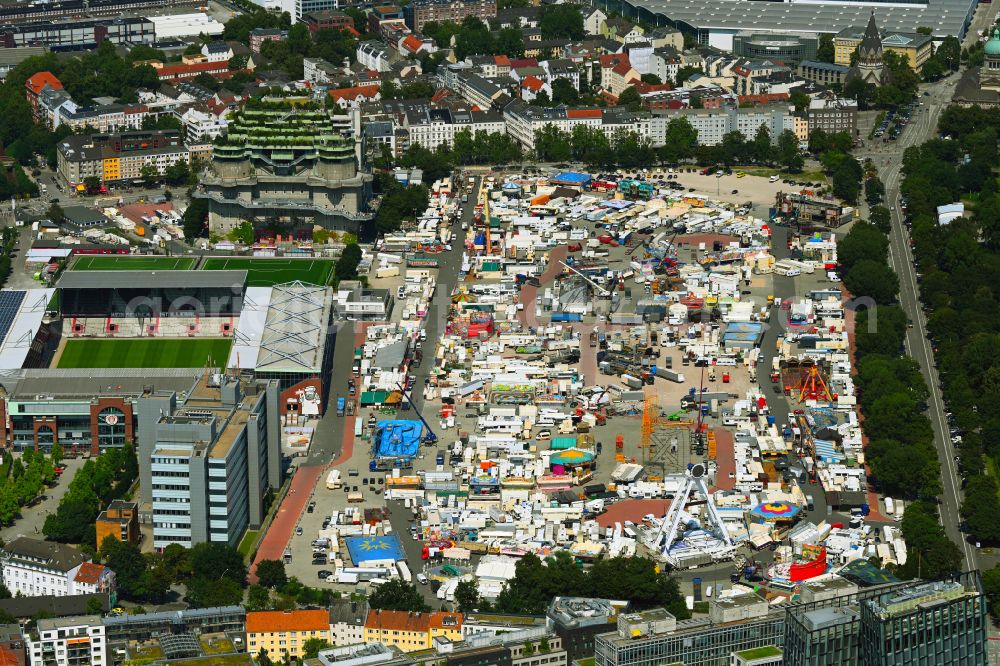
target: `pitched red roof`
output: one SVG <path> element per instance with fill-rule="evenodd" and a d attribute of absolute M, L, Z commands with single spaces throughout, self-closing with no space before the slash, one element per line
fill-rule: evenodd
<path fill-rule="evenodd" d="M 495 64 L 499 66 L 504 66 L 511 67 L 511 61 L 509 57 L 505 55 L 495 55 L 494 60 Z"/>
<path fill-rule="evenodd" d="M 46 85 L 54 90 L 62 90 L 63 86 L 57 77 L 49 71 L 42 71 L 33 75 L 26 80 L 25 85 L 32 93 L 36 95 L 40 94 Z"/>
<path fill-rule="evenodd" d="M 629 63 L 628 56 L 625 54 L 604 54 L 599 56 L 599 62 L 602 68 L 607 68 L 615 66 L 622 63 Z"/>
<path fill-rule="evenodd" d="M 621 76 L 628 74 L 633 68 L 631 64 L 627 61 L 619 63 L 612 68 L 613 72 Z"/>
<path fill-rule="evenodd" d="M 586 119 L 584 118 L 598 119 L 602 118 L 602 113 L 600 109 L 594 108 L 592 109 L 567 109 L 566 114 L 567 118 L 572 119 Z"/>
<path fill-rule="evenodd" d="M 75 577 L 75 582 L 86 584 L 96 584 L 105 570 L 105 566 L 90 562 L 86 562 L 81 565 Z"/>
<path fill-rule="evenodd" d="M 414 53 L 418 52 L 423 46 L 423 42 L 411 34 L 401 41 L 402 46 L 408 50 Z"/>
<path fill-rule="evenodd" d="M 228 61 L 221 61 L 219 62 L 206 62 L 187 64 L 164 65 L 156 70 L 160 79 L 177 77 L 182 75 L 195 73 L 195 75 L 206 72 L 210 73 L 220 71 L 228 71 Z"/>
<path fill-rule="evenodd" d="M 380 92 L 380 87 L 377 83 L 368 85 L 330 90 L 329 95 L 335 100 L 349 100 L 354 101 L 360 97 L 371 98 Z"/>
<path fill-rule="evenodd" d="M 510 65 L 512 69 L 515 69 L 523 67 L 534 67 L 538 65 L 537 59 L 533 58 L 528 58 L 524 59 L 510 60 Z"/>
<path fill-rule="evenodd" d="M 528 75 L 521 81 L 521 87 L 537 93 L 539 91 L 544 87 L 544 82 L 534 75 Z"/>
<path fill-rule="evenodd" d="M 294 611 L 269 611 L 247 612 L 246 617 L 246 630 L 248 634 L 260 633 L 319 631 L 329 631 L 330 621 L 328 610 L 296 610 Z"/>

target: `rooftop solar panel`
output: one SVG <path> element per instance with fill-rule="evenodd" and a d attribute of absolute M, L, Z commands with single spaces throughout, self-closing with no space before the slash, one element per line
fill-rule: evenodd
<path fill-rule="evenodd" d="M 0 345 L 4 342 L 16 317 L 22 303 L 26 295 L 26 291 L 12 290 L 4 290 L 0 292 Z"/>

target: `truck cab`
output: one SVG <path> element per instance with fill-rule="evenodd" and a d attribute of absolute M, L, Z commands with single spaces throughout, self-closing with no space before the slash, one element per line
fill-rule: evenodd
<path fill-rule="evenodd" d="M 346 401 L 344 397 L 338 397 L 337 402 L 337 417 L 343 417 L 345 414 Z"/>

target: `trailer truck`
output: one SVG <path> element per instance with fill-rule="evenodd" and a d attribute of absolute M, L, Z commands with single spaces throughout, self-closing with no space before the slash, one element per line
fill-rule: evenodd
<path fill-rule="evenodd" d="M 654 369 L 655 376 L 677 383 L 685 383 L 685 377 L 683 373 L 676 372 L 663 367 L 656 366 Z"/>

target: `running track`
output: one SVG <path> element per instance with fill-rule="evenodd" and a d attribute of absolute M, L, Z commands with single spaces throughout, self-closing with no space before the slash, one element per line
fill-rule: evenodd
<path fill-rule="evenodd" d="M 291 539 L 295 525 L 302 513 L 321 475 L 330 467 L 335 467 L 348 461 L 353 453 L 355 420 L 357 416 L 344 416 L 344 428 L 341 454 L 338 458 L 327 465 L 301 466 L 294 475 L 290 487 L 261 543 L 254 560 L 249 577 L 251 584 L 256 584 L 257 580 L 255 573 L 257 564 L 262 560 L 281 560 L 285 550 Z M 354 341 L 354 348 L 364 343 L 366 327 L 358 327 Z"/>

